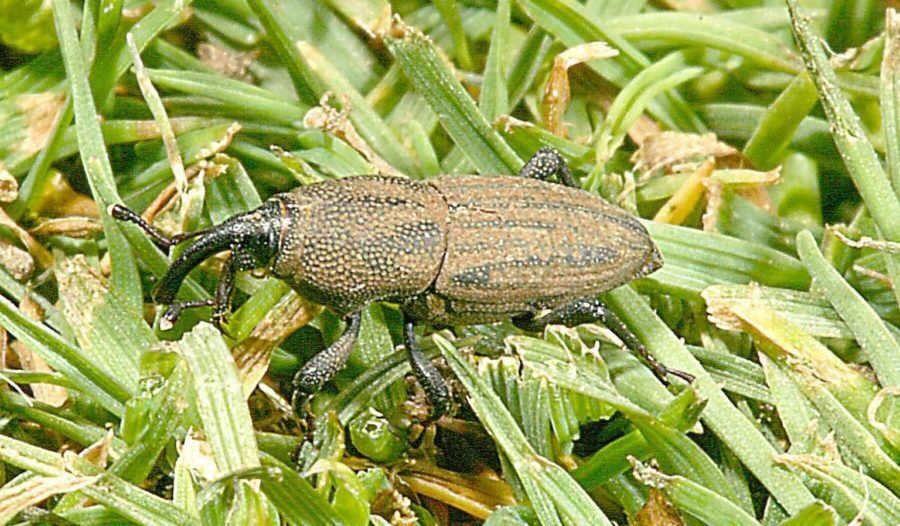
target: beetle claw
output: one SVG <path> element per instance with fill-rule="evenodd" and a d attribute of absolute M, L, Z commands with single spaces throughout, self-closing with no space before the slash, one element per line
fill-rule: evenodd
<path fill-rule="evenodd" d="M 695 379 L 694 375 L 688 373 L 680 370 L 674 369 L 666 368 L 666 372 L 671 375 L 680 378 L 690 384 L 694 383 Z"/>
<path fill-rule="evenodd" d="M 227 319 L 227 313 L 218 309 L 215 309 L 211 317 L 212 322 L 216 328 L 230 337 L 230 334 L 227 333 L 227 329 L 226 325 Z"/>
<path fill-rule="evenodd" d="M 188 301 L 173 303 L 165 310 L 159 322 L 159 326 L 162 331 L 166 331 L 171 329 L 180 317 L 182 311 L 186 309 L 193 308 L 208 307 L 213 305 L 212 300 L 198 300 L 194 301 Z"/>
<path fill-rule="evenodd" d="M 160 320 L 159 325 L 160 330 L 165 331 L 171 330 L 174 326 L 180 316 L 180 308 L 176 305 L 170 305 L 166 310 L 162 316 Z"/>

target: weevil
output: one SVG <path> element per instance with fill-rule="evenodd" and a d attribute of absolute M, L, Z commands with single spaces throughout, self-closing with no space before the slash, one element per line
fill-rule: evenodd
<path fill-rule="evenodd" d="M 161 320 L 171 326 L 183 309 L 210 305 L 218 325 L 228 312 L 237 272 L 265 267 L 305 297 L 326 306 L 347 321 L 346 331 L 331 345 L 304 364 L 293 379 L 295 411 L 307 396 L 317 391 L 345 365 L 360 328 L 360 309 L 374 301 L 398 302 L 404 315 L 404 340 L 410 363 L 437 416 L 446 412 L 451 398 L 441 375 L 423 353 L 414 334 L 415 324 L 460 325 L 510 320 L 522 330 L 539 331 L 549 324 L 573 325 L 599 320 L 627 346 L 640 354 L 662 380 L 670 373 L 690 382 L 693 376 L 659 364 L 632 332 L 597 297 L 603 293 L 659 269 L 664 261 L 640 221 L 599 197 L 577 187 L 561 154 L 546 147 L 533 155 L 517 176 L 444 175 L 422 181 L 386 176 L 358 176 L 318 183 L 275 195 L 258 208 L 233 217 L 208 229 L 166 238 L 129 209 L 115 204 L 110 211 L 115 218 L 135 222 L 158 242 L 168 247 L 194 237 L 198 239 L 179 255 L 153 291 L 154 302 L 168 306 Z M 188 273 L 209 256 L 231 250 L 212 300 L 176 301 L 176 293 Z"/>

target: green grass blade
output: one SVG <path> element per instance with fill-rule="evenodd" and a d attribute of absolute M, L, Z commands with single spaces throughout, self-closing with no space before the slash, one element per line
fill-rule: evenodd
<path fill-rule="evenodd" d="M 803 231 L 797 238 L 798 251 L 801 259 L 808 268 L 816 283 L 823 291 L 825 296 L 853 333 L 869 360 L 883 387 L 897 387 L 900 383 L 900 345 L 891 334 L 884 322 L 860 294 L 847 283 L 836 269 L 830 265 L 820 253 L 813 237 L 808 231 Z"/>
<path fill-rule="evenodd" d="M 900 242 L 900 201 L 891 186 L 874 149 L 866 137 L 861 121 L 838 86 L 837 78 L 820 41 L 812 32 L 807 14 L 802 13 L 795 0 L 788 0 L 795 37 L 810 76 L 816 85 L 821 101 L 832 127 L 834 140 L 852 178 L 869 212 L 888 241 Z"/>
<path fill-rule="evenodd" d="M 896 194 L 900 197 L 900 21 L 895 10 L 888 9 L 886 19 L 885 46 L 881 70 L 881 82 L 880 105 L 885 145 L 886 166 Z"/>
<path fill-rule="evenodd" d="M 678 509 L 705 524 L 714 524 L 718 526 L 759 526 L 754 517 L 708 488 L 681 476 L 672 476 L 664 474 L 651 468 L 638 465 L 635 469 L 636 478 L 651 486 L 660 488 Z"/>
<path fill-rule="evenodd" d="M 292 125 L 299 122 L 308 108 L 283 98 L 265 89 L 232 79 L 225 78 L 219 74 L 176 70 L 147 69 L 150 78 L 158 87 L 180 91 L 184 93 L 200 95 L 218 100 L 256 116 L 277 123 Z"/>
<path fill-rule="evenodd" d="M 92 477 L 97 477 L 96 482 L 81 489 L 82 493 L 93 500 L 140 524 L 150 524 L 179 526 L 191 523 L 190 517 L 170 502 L 138 488 L 108 473 L 70 452 L 64 455 L 57 454 L 2 435 L 0 435 L 0 458 L 13 465 L 46 476 L 61 476 L 70 475 Z"/>
<path fill-rule="evenodd" d="M 140 312 L 143 296 L 136 264 L 119 225 L 110 217 L 106 209 L 108 205 L 120 202 L 93 98 L 88 81 L 86 65 L 77 39 L 69 5 L 65 2 L 53 2 L 54 18 L 61 50 L 69 80 L 77 131 L 79 148 L 83 166 L 93 195 L 101 210 L 101 217 L 109 246 L 112 265 L 112 282 L 125 302 L 125 306 L 137 318 Z"/>
<path fill-rule="evenodd" d="M 836 526 L 838 519 L 834 509 L 820 501 L 817 501 L 779 524 L 779 526 Z"/>
<path fill-rule="evenodd" d="M 815 90 L 815 86 L 804 72 L 797 76 L 770 106 L 758 123 L 752 135 L 743 148 L 743 152 L 759 169 L 766 170 L 773 168 L 782 158 L 784 152 L 795 136 L 797 129 L 813 108 L 818 99 Z"/>
<path fill-rule="evenodd" d="M 73 331 L 82 353 L 91 361 L 101 367 L 110 377 L 115 378 L 131 392 L 137 392 L 139 377 L 139 362 L 142 354 L 158 341 L 149 326 L 130 317 L 126 304 L 115 289 L 111 289 L 108 284 L 84 258 L 77 256 L 57 260 L 53 267 L 60 289 L 59 305 Z"/>
<path fill-rule="evenodd" d="M 470 53 L 466 34 L 463 27 L 458 4 L 456 0 L 434 0 L 433 4 L 440 14 L 452 37 L 454 54 L 461 67 L 466 70 L 471 70 L 473 67 L 473 61 Z"/>
<path fill-rule="evenodd" d="M 644 69 L 630 80 L 613 102 L 598 132 L 597 145 L 597 158 L 600 163 L 606 162 L 621 145 L 628 131 L 654 97 L 675 87 L 680 84 L 698 76 L 704 70 L 696 67 L 691 68 L 687 66 L 681 53 L 676 53 L 666 57 Z"/>
<path fill-rule="evenodd" d="M 179 344 L 181 356 L 185 359 L 193 379 L 197 408 L 219 472 L 223 475 L 259 466 L 259 457 L 249 409 L 243 395 L 240 381 L 230 352 L 219 331 L 209 324 L 201 323 L 183 337 Z"/>
<path fill-rule="evenodd" d="M 484 79 L 479 100 L 479 108 L 489 123 L 498 117 L 508 113 L 509 101 L 506 80 L 505 58 L 510 23 L 510 0 L 499 0 L 497 7 L 490 47 L 484 73 Z"/>
<path fill-rule="evenodd" d="M 343 526 L 343 522 L 324 498 L 314 490 L 307 480 L 300 476 L 294 469 L 267 455 L 263 455 L 262 461 L 265 466 L 278 470 L 278 477 L 262 479 L 261 489 L 269 499 L 278 509 L 282 517 L 294 526 Z"/>
<path fill-rule="evenodd" d="M 126 46 L 124 33 L 120 32 L 108 47 L 101 49 L 93 68 L 96 73 L 92 75 L 91 84 L 93 88 L 93 96 L 105 107 L 106 103 L 112 100 L 114 84 L 126 71 L 132 62 L 130 54 Z M 137 49 L 141 51 L 162 31 L 181 15 L 192 4 L 193 0 L 162 0 L 156 4 L 154 9 L 133 26 L 130 31 L 133 35 Z"/>
<path fill-rule="evenodd" d="M 885 148 L 886 171 L 891 181 L 896 195 L 900 200 L 900 74 L 898 70 L 900 66 L 900 20 L 895 10 L 889 8 L 886 13 L 885 48 L 881 68 L 881 78 L 880 105 Z M 893 283 L 900 283 L 900 256 L 884 254 L 888 273 Z M 900 306 L 900 287 L 894 286 L 893 290 L 895 298 Z"/>
<path fill-rule="evenodd" d="M 800 59 L 779 38 L 745 23 L 727 19 L 721 16 L 710 16 L 703 14 L 667 11 L 659 11 L 615 18 L 608 23 L 610 29 L 634 44 L 638 44 L 644 40 L 661 41 L 669 46 L 698 46 L 717 49 L 745 57 L 757 65 L 770 70 L 797 73 L 801 67 Z"/>
<path fill-rule="evenodd" d="M 58 433 L 79 444 L 86 447 L 103 439 L 108 433 L 106 429 L 89 422 L 69 411 L 49 406 L 40 402 L 21 397 L 9 390 L 0 391 L 0 407 L 4 413 L 31 422 Z M 114 451 L 120 452 L 127 447 L 122 441 L 116 438 L 113 442 L 112 447 Z"/>
<path fill-rule="evenodd" d="M 836 459 L 810 455 L 789 455 L 780 455 L 776 462 L 802 474 L 808 480 L 811 487 L 824 499 L 837 501 L 836 493 L 842 495 L 847 502 L 854 504 L 851 516 L 862 515 L 868 520 L 885 525 L 900 523 L 900 498 L 893 492 L 865 474 L 851 468 Z"/>
<path fill-rule="evenodd" d="M 650 64 L 650 60 L 627 40 L 595 19 L 590 19 L 585 15 L 583 6 L 570 0 L 550 0 L 544 1 L 522 0 L 519 4 L 535 23 L 569 47 L 590 42 L 603 41 L 620 51 L 620 55 L 612 60 L 596 61 L 589 63 L 590 67 L 617 86 L 624 87 L 627 82 Z M 704 125 L 676 92 L 670 92 L 660 104 L 652 104 L 649 109 L 650 113 L 662 121 L 667 127 L 689 131 L 700 131 L 704 129 Z"/>
<path fill-rule="evenodd" d="M 56 370 L 62 373 L 79 389 L 113 414 L 118 416 L 124 408 L 123 403 L 131 396 L 131 392 L 116 379 L 111 377 L 85 356 L 80 351 L 44 325 L 34 321 L 22 314 L 18 308 L 4 297 L 0 297 L 0 324 L 45 360 Z"/>
<path fill-rule="evenodd" d="M 436 52 L 434 45 L 420 33 L 410 27 L 402 38 L 387 38 L 388 47 L 417 91 L 426 99 L 439 118 L 441 123 L 479 173 L 491 174 L 514 173 L 521 168 L 522 162 L 490 125 L 478 110 L 474 102 Z"/>
<path fill-rule="evenodd" d="M 796 512 L 813 502 L 813 497 L 796 477 L 774 467 L 771 463 L 771 458 L 776 452 L 759 430 L 735 407 L 715 382 L 689 352 L 684 345 L 634 291 L 626 286 L 609 293 L 606 297 L 612 307 L 658 359 L 669 367 L 685 371 L 696 376 L 694 387 L 709 401 L 701 419 L 760 481 L 786 510 Z"/>

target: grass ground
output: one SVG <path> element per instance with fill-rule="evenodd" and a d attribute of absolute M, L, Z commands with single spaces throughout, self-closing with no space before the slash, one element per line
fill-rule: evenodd
<path fill-rule="evenodd" d="M 829 1 L 457 0 L 309 0 L 5 1 L 0 1 L 0 412 L 0 524 L 484 524 L 493 525 L 683 524 L 764 525 L 900 524 L 900 291 L 900 75 L 900 19 L 878 2 Z M 360 338 L 346 371 L 311 400 L 308 420 L 290 414 L 290 378 L 302 363 L 341 334 L 341 321 L 265 274 L 243 274 L 224 334 L 208 323 L 208 309 L 188 314 L 167 332 L 147 294 L 171 260 L 138 229 L 109 218 L 107 205 L 123 202 L 169 232 L 196 230 L 256 206 L 273 193 L 331 178 L 381 172 L 423 179 L 447 172 L 513 173 L 542 145 L 562 151 L 581 186 L 641 217 L 666 259 L 661 271 L 608 293 L 604 298 L 661 362 L 696 376 L 694 384 L 665 385 L 596 324 L 526 335 L 509 324 L 444 329 L 420 341 L 453 384 L 456 411 L 433 426 L 420 425 L 427 410 L 421 389 L 408 378 L 397 306 L 379 303 L 364 310 Z M 223 262 L 216 257 L 193 273 L 182 289 L 184 299 L 209 298 Z"/>

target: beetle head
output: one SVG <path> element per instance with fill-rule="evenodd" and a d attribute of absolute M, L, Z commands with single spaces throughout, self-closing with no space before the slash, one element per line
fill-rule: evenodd
<path fill-rule="evenodd" d="M 162 304 L 172 304 L 182 283 L 191 270 L 210 257 L 225 250 L 232 250 L 232 257 L 239 258 L 239 270 L 247 270 L 269 266 L 276 255 L 281 224 L 281 212 L 279 204 L 273 200 L 255 209 L 235 216 L 199 234 L 197 241 L 185 249 L 174 262 L 153 291 L 153 301 Z"/>

